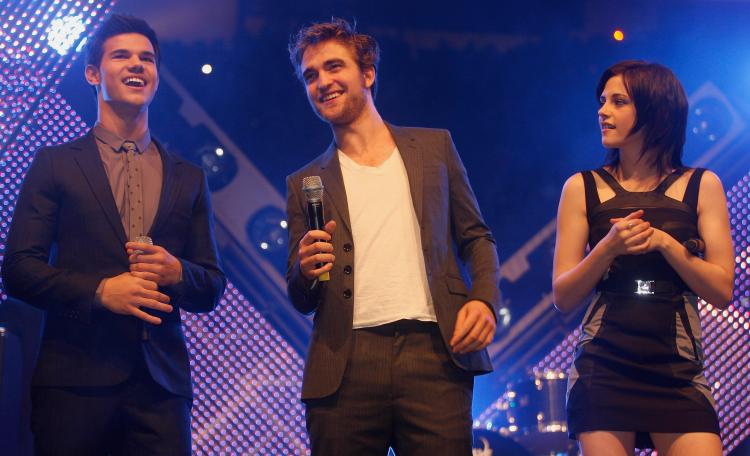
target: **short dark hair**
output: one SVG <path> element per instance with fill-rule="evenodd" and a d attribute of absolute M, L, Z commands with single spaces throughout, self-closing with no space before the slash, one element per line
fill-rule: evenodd
<path fill-rule="evenodd" d="M 136 33 L 145 36 L 151 43 L 154 50 L 157 66 L 160 61 L 160 50 L 157 37 L 155 31 L 149 26 L 147 22 L 139 18 L 133 16 L 120 14 L 114 14 L 107 18 L 90 38 L 86 47 L 86 65 L 93 65 L 97 67 L 100 65 L 103 55 L 103 47 L 106 40 L 114 36 L 131 33 Z"/>
<path fill-rule="evenodd" d="M 302 29 L 291 37 L 288 47 L 291 62 L 299 79 L 303 80 L 300 67 L 304 53 L 310 46 L 330 40 L 335 40 L 349 47 L 355 57 L 360 70 L 375 68 L 376 81 L 372 85 L 372 94 L 376 95 L 377 69 L 380 58 L 380 49 L 378 43 L 372 36 L 356 32 L 356 21 L 353 25 L 343 19 L 333 17 L 330 22 L 315 23 Z"/>
<path fill-rule="evenodd" d="M 634 104 L 636 112 L 636 122 L 630 135 L 642 130 L 644 139 L 641 158 L 650 150 L 657 152 L 654 158 L 658 173 L 663 174 L 669 168 L 679 168 L 683 166 L 682 159 L 687 124 L 688 104 L 683 87 L 672 71 L 663 65 L 637 60 L 629 60 L 616 63 L 603 72 L 599 80 L 596 90 L 596 97 L 598 102 L 608 80 L 614 76 L 621 75 L 627 92 Z M 609 151 L 606 161 L 606 165 L 615 166 L 619 165 L 619 153 L 617 148 Z"/>

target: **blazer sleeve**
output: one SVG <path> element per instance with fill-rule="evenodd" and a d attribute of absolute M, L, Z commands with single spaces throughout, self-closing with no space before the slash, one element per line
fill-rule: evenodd
<path fill-rule="evenodd" d="M 474 193 L 470 185 L 466 171 L 453 142 L 450 133 L 446 131 L 445 138 L 446 162 L 449 174 L 451 226 L 459 257 L 467 268 L 471 279 L 471 289 L 468 296 L 468 300 L 479 300 L 485 302 L 492 310 L 497 320 L 500 304 L 500 291 L 498 287 L 500 276 L 499 265 L 496 242 L 489 228 L 484 222 Z"/>
<path fill-rule="evenodd" d="M 317 310 L 320 299 L 320 287 L 311 288 L 314 282 L 309 280 L 302 275 L 298 255 L 299 243 L 307 231 L 306 216 L 304 212 L 304 202 L 295 185 L 293 176 L 288 176 L 287 181 L 287 215 L 289 234 L 289 245 L 287 269 L 286 275 L 288 295 L 294 307 L 303 314 L 309 314 Z"/>
<path fill-rule="evenodd" d="M 27 173 L 21 189 L 8 236 L 2 267 L 3 284 L 8 294 L 43 310 L 71 313 L 84 320 L 89 319 L 96 290 L 104 275 L 100 274 L 87 274 L 53 266 L 49 262 L 57 230 L 61 193 L 55 175 L 54 150 L 45 148 L 38 151 Z"/>
<path fill-rule="evenodd" d="M 173 304 L 187 311 L 197 313 L 210 311 L 214 309 L 222 296 L 225 289 L 227 280 L 219 264 L 214 231 L 214 222 L 209 190 L 205 174 L 200 170 L 199 181 L 200 189 L 194 203 L 187 232 L 187 239 L 184 252 L 179 258 L 182 266 L 182 282 L 165 288 L 168 294 L 174 298 Z"/>

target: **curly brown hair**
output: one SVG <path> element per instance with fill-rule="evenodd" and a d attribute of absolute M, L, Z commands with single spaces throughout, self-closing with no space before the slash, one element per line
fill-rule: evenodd
<path fill-rule="evenodd" d="M 310 46 L 330 40 L 335 40 L 349 47 L 360 69 L 374 68 L 377 78 L 377 69 L 380 58 L 380 49 L 378 43 L 372 36 L 356 32 L 356 23 L 352 24 L 343 19 L 333 17 L 330 22 L 315 23 L 302 29 L 291 37 L 288 47 L 291 62 L 298 78 L 302 81 L 301 64 L 304 53 Z M 373 97 L 376 92 L 376 81 L 372 87 Z"/>

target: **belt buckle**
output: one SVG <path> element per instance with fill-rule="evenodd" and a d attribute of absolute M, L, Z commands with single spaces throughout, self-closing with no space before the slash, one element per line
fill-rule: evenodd
<path fill-rule="evenodd" d="M 654 280 L 636 280 L 636 287 L 635 294 L 640 295 L 653 295 L 654 293 L 653 288 Z"/>

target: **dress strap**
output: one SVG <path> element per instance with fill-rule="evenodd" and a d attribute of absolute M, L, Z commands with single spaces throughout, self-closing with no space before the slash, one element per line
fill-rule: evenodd
<path fill-rule="evenodd" d="M 685 193 L 683 198 L 683 202 L 690 207 L 697 211 L 698 196 L 699 192 L 701 178 L 706 169 L 704 168 L 695 168 L 691 177 L 690 178 L 686 188 Z"/>
<path fill-rule="evenodd" d="M 596 184 L 594 177 L 591 171 L 583 171 L 581 172 L 584 182 L 585 195 L 586 203 L 586 207 L 587 217 L 589 217 L 595 207 L 599 205 L 600 201 Z"/>
<path fill-rule="evenodd" d="M 669 187 L 681 176 L 684 174 L 685 168 L 677 168 L 664 179 L 660 183 L 654 190 L 655 193 L 664 194 Z"/>
<path fill-rule="evenodd" d="M 617 181 L 610 173 L 603 168 L 599 168 L 594 170 L 602 179 L 606 183 L 610 186 L 616 195 L 622 194 L 627 192 Z"/>

